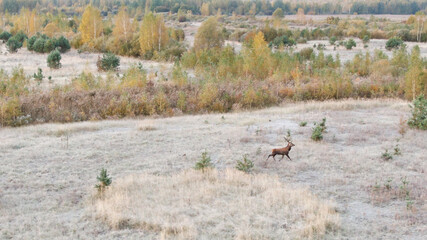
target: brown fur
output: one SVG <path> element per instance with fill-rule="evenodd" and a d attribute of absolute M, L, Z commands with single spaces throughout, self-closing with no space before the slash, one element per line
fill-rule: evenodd
<path fill-rule="evenodd" d="M 280 161 L 284 158 L 285 154 L 292 162 L 292 159 L 288 156 L 289 152 L 293 146 L 295 146 L 292 142 L 288 141 L 288 145 L 287 146 L 283 148 L 273 149 L 271 154 L 268 157 L 266 161 L 268 160 L 268 158 L 272 156 L 275 161 L 275 155 L 282 155 L 282 158 L 278 161 Z"/>

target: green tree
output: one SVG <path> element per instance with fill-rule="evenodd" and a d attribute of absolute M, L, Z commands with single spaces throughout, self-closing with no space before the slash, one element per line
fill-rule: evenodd
<path fill-rule="evenodd" d="M 63 36 L 62 36 L 58 38 L 56 42 L 56 47 L 58 47 L 58 50 L 62 53 L 64 53 L 71 49 L 70 43 L 69 43 L 68 39 L 67 39 Z"/>
<path fill-rule="evenodd" d="M 44 47 L 46 40 L 44 38 L 40 37 L 34 42 L 32 49 L 37 52 L 39 53 L 43 53 L 44 51 Z"/>
<path fill-rule="evenodd" d="M 22 47 L 22 42 L 21 42 L 14 37 L 13 37 L 9 38 L 9 39 L 6 44 L 9 51 L 12 53 L 16 52 L 18 49 Z"/>
<path fill-rule="evenodd" d="M 120 59 L 115 55 L 111 53 L 106 53 L 102 55 L 104 56 L 103 57 L 98 59 L 97 64 L 98 70 L 105 71 L 111 71 L 109 70 L 115 71 L 117 70 L 119 65 L 120 65 Z"/>
<path fill-rule="evenodd" d="M 350 50 L 354 47 L 356 47 L 356 43 L 353 39 L 349 39 L 345 44 L 346 49 L 349 50 Z"/>
<path fill-rule="evenodd" d="M 427 99 L 424 98 L 424 95 L 420 95 L 413 101 L 413 105 L 411 105 L 412 113 L 412 117 L 408 120 L 408 124 L 409 126 L 418 128 L 423 130 L 427 130 Z"/>
<path fill-rule="evenodd" d="M 386 43 L 386 48 L 387 50 L 396 49 L 400 47 L 400 46 L 404 44 L 402 40 L 401 39 L 396 37 L 393 37 L 389 39 Z"/>
<path fill-rule="evenodd" d="M 284 17 L 284 13 L 282 9 L 281 8 L 277 8 L 273 13 L 273 18 L 278 19 L 282 19 Z"/>
<path fill-rule="evenodd" d="M 48 39 L 45 43 L 43 48 L 43 52 L 46 53 L 48 53 L 52 51 L 56 48 L 56 43 L 55 39 Z"/>
<path fill-rule="evenodd" d="M 61 61 L 61 55 L 59 51 L 58 50 L 54 50 L 48 55 L 47 62 L 49 67 L 53 69 L 59 69 L 61 66 L 60 59 Z"/>
<path fill-rule="evenodd" d="M 27 48 L 29 51 L 33 51 L 33 46 L 37 39 L 37 36 L 32 36 L 32 37 L 28 39 L 27 44 Z"/>
<path fill-rule="evenodd" d="M 6 42 L 7 41 L 12 37 L 12 34 L 7 31 L 3 31 L 0 35 L 0 39 Z"/>

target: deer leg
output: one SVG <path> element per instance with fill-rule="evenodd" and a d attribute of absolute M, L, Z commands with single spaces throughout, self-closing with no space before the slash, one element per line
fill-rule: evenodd
<path fill-rule="evenodd" d="M 290 159 L 288 160 L 291 160 L 292 161 L 288 154 L 285 155 Z"/>
<path fill-rule="evenodd" d="M 279 161 L 283 160 L 284 156 L 283 154 L 282 157 Z"/>

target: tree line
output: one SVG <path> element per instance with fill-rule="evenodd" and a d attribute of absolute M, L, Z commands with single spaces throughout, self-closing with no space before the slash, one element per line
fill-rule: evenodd
<path fill-rule="evenodd" d="M 206 12 L 214 13 L 220 10 L 223 14 L 232 15 L 233 13 L 241 15 L 271 15 L 276 9 L 281 8 L 285 14 L 296 14 L 301 7 L 306 13 L 315 14 L 388 14 L 415 14 L 416 12 L 425 10 L 427 6 L 427 2 L 420 0 L 395 0 L 383 1 L 379 0 L 367 1 L 358 0 L 354 1 L 344 1 L 342 2 L 329 0 L 317 1 L 303 1 L 303 2 L 284 0 L 278 0 L 274 1 L 266 0 L 253 0 L 249 1 L 241 0 L 128 0 L 124 1 L 104 0 L 0 0 L 0 12 L 13 14 L 19 13 L 22 8 L 42 10 L 50 12 L 58 11 L 67 13 L 71 15 L 79 15 L 86 5 L 91 4 L 101 10 L 104 15 L 110 12 L 116 13 L 120 7 L 126 6 L 132 9 L 143 9 L 158 12 L 169 12 L 176 13 L 180 10 L 185 11 L 190 11 L 194 14 L 206 14 Z"/>

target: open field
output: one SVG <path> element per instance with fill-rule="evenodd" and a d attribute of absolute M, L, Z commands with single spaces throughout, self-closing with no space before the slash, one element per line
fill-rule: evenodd
<path fill-rule="evenodd" d="M 393 51 L 388 50 L 385 48 L 387 40 L 381 39 L 374 39 L 370 40 L 368 44 L 366 49 L 361 39 L 353 38 L 356 42 L 357 46 L 350 50 L 346 50 L 344 46 L 337 47 L 334 51 L 334 46 L 330 45 L 329 40 L 311 40 L 304 44 L 297 44 L 294 51 L 300 51 L 301 49 L 311 47 L 317 54 L 320 51 L 312 45 L 324 44 L 326 48 L 322 51 L 326 55 L 331 55 L 334 57 L 338 54 L 343 64 L 348 61 L 352 60 L 356 55 L 356 54 L 369 52 L 371 56 L 374 56 L 375 50 L 380 50 L 391 59 L 393 56 Z M 427 57 L 427 43 L 405 42 L 407 46 L 408 51 L 411 51 L 414 46 L 419 46 L 420 50 L 420 54 L 423 58 Z"/>
<path fill-rule="evenodd" d="M 330 16 L 338 17 L 344 19 L 348 18 L 353 19 L 358 18 L 365 19 L 369 20 L 372 16 L 378 18 L 382 18 L 387 19 L 391 21 L 399 22 L 406 21 L 410 15 L 401 15 L 381 14 L 359 14 L 355 15 L 351 14 L 336 14 L 332 15 L 307 15 L 305 16 L 307 20 L 311 19 L 314 21 L 324 21 Z M 286 15 L 285 18 L 287 20 L 295 20 L 299 19 L 297 15 Z M 271 18 L 271 16 L 257 16 L 257 18 L 263 19 L 267 18 Z"/>
<path fill-rule="evenodd" d="M 318 197 L 313 206 L 329 203 L 339 215 L 339 228 L 327 234 L 325 238 L 338 239 L 423 239 L 427 232 L 427 158 L 427 132 L 409 129 L 403 137 L 399 132 L 399 120 L 408 118 L 409 112 L 408 101 L 380 99 L 376 100 L 350 100 L 323 102 L 294 103 L 257 111 L 177 117 L 161 119 L 142 119 L 61 124 L 46 124 L 15 128 L 0 128 L 0 239 L 35 239 L 57 238 L 84 239 L 151 239 L 165 236 L 155 228 L 149 231 L 131 226 L 127 228 L 112 228 L 94 209 L 94 187 L 100 169 L 105 166 L 113 178 L 113 187 L 134 186 L 131 176 L 155 175 L 158 182 L 165 178 L 176 176 L 193 166 L 205 149 L 209 153 L 217 169 L 223 173 L 245 154 L 255 162 L 254 179 L 267 175 L 276 176 L 285 189 L 304 192 L 292 199 L 305 199 L 313 193 Z M 288 129 L 296 146 L 289 152 L 293 161 L 288 160 L 264 162 L 273 147 L 281 147 Z M 319 122 L 323 117 L 327 118 L 327 131 L 322 142 L 315 142 L 310 139 L 313 122 Z M 223 204 L 230 207 L 217 207 L 219 216 L 227 216 L 229 210 L 234 209 L 239 200 L 231 198 Z M 387 161 L 380 158 L 387 148 L 392 153 L 397 143 L 402 153 Z M 161 197 L 160 204 L 168 204 L 168 191 L 158 193 L 151 197 Z M 240 223 L 232 221 L 227 226 L 232 236 L 238 236 L 232 229 L 238 229 Z M 138 219 L 149 224 L 154 219 L 130 211 Z M 208 226 L 223 226 L 219 217 L 210 219 Z M 184 209 L 178 208 L 176 216 L 188 216 Z M 150 203 L 150 195 L 137 195 L 145 201 Z M 156 206 L 164 215 L 168 207 Z M 307 127 L 299 127 L 300 121 L 308 121 Z M 277 217 L 269 213 L 265 223 Z M 231 235 L 218 231 L 218 238 Z M 209 213 L 201 208 L 199 217 Z M 203 230 L 198 228 L 196 235 L 203 236 Z M 141 178 L 137 183 L 143 183 L 148 179 Z M 116 210 L 119 215 L 127 211 Z M 408 192 L 407 197 L 402 195 L 402 191 Z M 188 188 L 194 192 L 199 188 Z M 223 186 L 228 184 L 217 180 Z"/>
<path fill-rule="evenodd" d="M 19 49 L 17 53 L 9 54 L 6 47 L 5 43 L 0 43 L 0 68 L 10 73 L 12 72 L 13 68 L 22 67 L 27 75 L 32 75 L 37 72 L 38 68 L 42 68 L 43 74 L 46 78 L 44 84 L 48 86 L 47 78 L 51 75 L 53 84 L 63 85 L 71 82 L 72 78 L 76 77 L 84 71 L 90 72 L 96 75 L 105 76 L 106 72 L 98 72 L 97 69 L 96 63 L 98 56 L 102 56 L 102 53 L 87 53 L 89 52 L 79 53 L 77 50 L 73 49 L 66 53 L 62 54 L 61 65 L 63 66 L 59 69 L 50 69 L 47 65 L 46 61 L 48 54 L 42 54 L 28 51 L 26 48 Z M 136 58 L 126 57 L 121 56 L 120 61 L 119 74 L 123 73 L 131 66 L 141 63 L 144 69 L 150 74 L 160 77 L 163 72 L 166 77 L 173 64 L 168 62 L 159 62 L 144 60 Z"/>

